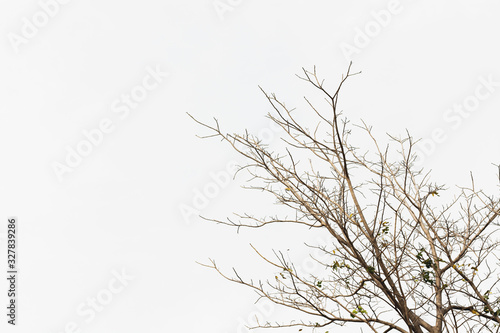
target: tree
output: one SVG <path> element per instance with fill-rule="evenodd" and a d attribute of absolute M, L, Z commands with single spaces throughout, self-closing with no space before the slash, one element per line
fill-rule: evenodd
<path fill-rule="evenodd" d="M 326 113 L 305 97 L 311 115 L 317 118 L 317 127 L 312 131 L 304 126 L 292 111 L 273 94 L 268 94 L 261 89 L 273 108 L 268 117 L 283 130 L 286 149 L 282 154 L 273 151 L 255 136 L 250 134 L 223 134 L 217 119 L 213 125 L 194 120 L 212 132 L 206 137 L 217 137 L 226 142 L 249 162 L 240 169 L 246 169 L 252 176 L 253 188 L 269 193 L 280 203 L 296 212 L 294 218 L 273 216 L 260 219 L 246 213 L 235 220 L 208 220 L 236 227 L 260 228 L 273 223 L 287 224 L 295 223 L 324 231 L 331 239 L 330 244 L 311 246 L 325 254 L 319 262 L 326 268 L 324 276 L 301 275 L 293 263 L 278 252 L 271 258 L 254 249 L 263 259 L 281 273 L 267 283 L 244 280 L 236 271 L 231 276 L 223 272 L 212 259 L 207 266 L 216 270 L 225 278 L 256 290 L 260 296 L 278 304 L 301 311 L 314 317 L 311 322 L 293 321 L 283 324 L 263 323 L 256 327 L 328 327 L 332 325 L 360 324 L 376 332 L 500 332 L 500 300 L 497 250 L 500 244 L 495 238 L 500 212 L 499 199 L 488 195 L 475 188 L 473 176 L 468 187 L 457 187 L 457 192 L 448 203 L 438 207 L 438 196 L 451 190 L 430 181 L 430 174 L 416 167 L 415 142 L 407 132 L 404 137 L 389 136 L 390 144 L 381 148 L 368 125 L 352 126 L 338 109 L 339 94 L 346 81 L 354 75 L 350 66 L 338 85 L 331 93 L 315 71 L 303 70 L 303 75 L 298 77 L 312 85 L 328 102 Z M 373 153 L 351 146 L 350 140 L 353 128 L 365 132 L 373 144 Z"/>

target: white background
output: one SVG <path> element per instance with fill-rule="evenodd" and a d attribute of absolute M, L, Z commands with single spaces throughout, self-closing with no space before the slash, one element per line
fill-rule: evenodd
<path fill-rule="evenodd" d="M 264 115 L 271 110 L 257 84 L 307 113 L 302 96 L 315 93 L 294 75 L 314 65 L 332 88 L 336 85 L 352 59 L 354 71 L 363 71 L 347 83 L 340 104 L 346 115 L 356 124 L 361 119 L 374 126 L 375 134 L 385 141 L 385 132 L 403 136 L 407 128 L 414 137 L 425 139 L 423 167 L 433 170 L 433 179 L 453 189 L 455 184 L 466 185 L 472 170 L 479 186 L 496 195 L 499 155 L 500 85 L 496 86 L 463 116 L 448 110 L 456 104 L 473 103 L 482 79 L 500 83 L 499 1 L 462 1 L 400 0 L 382 27 L 373 14 L 388 10 L 389 1 L 318 1 L 206 0 L 180 1 L 160 0 L 48 1 L 21 0 L 0 2 L 1 41 L 0 48 L 0 207 L 1 233 L 5 233 L 7 216 L 19 217 L 19 292 L 18 327 L 8 326 L 2 305 L 0 330 L 7 332 L 243 332 L 242 323 L 251 323 L 255 314 L 266 320 L 294 319 L 294 313 L 254 305 L 255 293 L 226 281 L 211 270 L 195 264 L 214 258 L 228 274 L 233 266 L 252 279 L 274 278 L 273 272 L 251 252 L 250 242 L 268 254 L 292 246 L 300 256 L 306 253 L 302 242 L 316 237 L 299 228 L 288 227 L 240 232 L 180 212 L 188 206 L 207 216 L 222 219 L 236 211 L 275 213 L 279 207 L 259 203 L 259 194 L 240 189 L 244 177 L 214 188 L 213 174 L 223 177 L 229 161 L 245 162 L 219 140 L 201 140 L 194 136 L 208 133 L 186 116 L 187 111 L 205 122 L 217 117 L 226 132 L 271 133 L 271 140 L 278 140 Z M 113 131 L 103 134 L 70 172 L 56 173 L 54 165 L 64 165 L 69 151 L 87 139 L 82 132 L 95 130 L 104 118 L 112 122 Z M 123 95 L 138 92 L 145 77 L 151 69 L 170 73 L 128 114 L 114 112 Z M 78 309 L 89 309 L 88 300 L 98 297 L 107 301 L 94 316 L 78 314 Z M 114 294 L 108 290 L 118 271 L 133 277 Z M 1 279 L 0 305 L 6 303 L 6 280 Z M 200 203 L 199 193 L 211 187 L 210 198 Z M 341 49 L 348 44 L 357 50 L 348 57 Z M 2 250 L 0 269 L 6 271 L 6 250 Z M 435 131 L 441 132 L 439 143 L 432 138 Z M 51 18 L 42 7 L 52 8 Z"/>

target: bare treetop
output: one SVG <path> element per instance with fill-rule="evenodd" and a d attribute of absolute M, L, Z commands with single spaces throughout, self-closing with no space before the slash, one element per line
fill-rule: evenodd
<path fill-rule="evenodd" d="M 298 121 L 293 112 L 273 94 L 263 93 L 273 107 L 273 113 L 267 116 L 282 129 L 286 151 L 276 153 L 251 134 L 223 134 L 217 120 L 212 124 L 195 121 L 211 131 L 206 137 L 219 137 L 249 161 L 242 167 L 252 175 L 251 187 L 272 194 L 277 202 L 293 210 L 295 217 L 280 217 L 270 212 L 268 217 L 261 219 L 247 213 L 239 215 L 237 219 L 211 221 L 237 227 L 260 228 L 272 223 L 280 223 L 284 229 L 291 222 L 323 230 L 331 240 L 328 244 L 312 246 L 323 254 L 318 260 L 326 269 L 324 275 L 301 274 L 295 265 L 278 252 L 274 258 L 267 257 L 254 248 L 266 263 L 274 266 L 279 273 L 272 281 L 247 281 L 234 270 L 234 275 L 225 274 L 212 260 L 208 266 L 216 270 L 225 278 L 256 290 L 260 296 L 281 305 L 298 310 L 312 317 L 308 322 L 291 319 L 286 323 L 260 323 L 259 327 L 329 327 L 333 325 L 362 325 L 374 332 L 499 332 L 500 312 L 498 261 L 497 252 L 499 243 L 493 234 L 498 230 L 500 200 L 475 188 L 472 176 L 470 186 L 458 188 L 456 195 L 444 206 L 436 203 L 438 196 L 445 191 L 456 191 L 431 182 L 428 174 L 415 167 L 414 141 L 408 132 L 401 138 L 391 136 L 392 145 L 380 147 L 369 126 L 363 123 L 355 128 L 364 130 L 373 145 L 362 149 L 350 145 L 351 125 L 338 109 L 339 95 L 346 81 L 354 75 L 350 66 L 335 90 L 329 92 L 315 70 L 304 70 L 300 78 L 315 87 L 327 102 L 325 109 L 304 98 L 310 115 L 317 118 L 315 129 L 310 130 Z"/>

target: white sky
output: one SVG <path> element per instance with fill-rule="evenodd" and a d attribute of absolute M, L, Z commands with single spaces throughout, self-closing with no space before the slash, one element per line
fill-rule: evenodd
<path fill-rule="evenodd" d="M 496 1 L 416 1 L 214 0 L 172 1 L 168 0 L 116 1 L 21 0 L 0 2 L 1 35 L 0 54 L 0 153 L 3 158 L 0 168 L 0 219 L 6 223 L 8 215 L 19 217 L 19 326 L 9 327 L 2 312 L 1 332 L 71 332 L 239 332 L 239 325 L 257 312 L 267 320 L 287 319 L 285 311 L 255 307 L 255 293 L 226 281 L 194 262 L 214 258 L 228 273 L 233 266 L 255 279 L 273 277 L 273 272 L 252 254 L 249 242 L 270 253 L 272 248 L 295 250 L 298 257 L 306 255 L 302 242 L 317 237 L 299 228 L 248 231 L 238 234 L 232 229 L 204 222 L 195 216 L 185 218 L 179 208 L 195 205 L 196 194 L 214 182 L 210 175 L 222 173 L 230 161 L 245 162 L 217 140 L 202 141 L 194 136 L 207 133 L 186 116 L 186 111 L 205 121 L 217 116 L 226 132 L 248 130 L 278 137 L 264 117 L 270 109 L 257 85 L 305 111 L 302 96 L 313 91 L 293 75 L 314 65 L 331 86 L 335 86 L 349 63 L 341 47 L 350 44 L 354 70 L 364 72 L 347 83 L 341 99 L 342 110 L 355 122 L 364 119 L 384 141 L 386 132 L 403 135 L 406 129 L 425 140 L 423 167 L 433 169 L 433 180 L 450 186 L 467 184 L 471 170 L 480 186 L 494 194 L 498 192 L 496 170 L 492 163 L 499 163 L 500 55 L 498 40 L 500 3 Z M 201 214 L 222 219 L 234 212 L 274 213 L 280 208 L 266 203 L 259 195 L 240 189 L 244 177 L 215 189 L 218 193 L 208 200 Z M 115 275 L 124 270 L 133 277 L 115 293 L 108 292 Z M 98 296 L 108 302 L 92 315 L 87 299 Z M 80 160 L 74 156 L 67 162 L 68 149 L 87 152 Z M 393 10 L 381 26 L 373 14 Z M 6 281 L 1 280 L 0 304 L 6 304 Z M 142 101 L 128 105 L 124 98 L 132 92 Z M 6 272 L 5 250 L 1 250 L 0 270 Z M 364 40 L 359 34 L 367 29 L 370 36 Z M 94 143 L 89 145 L 84 132 L 93 137 Z M 453 105 L 464 105 L 462 114 Z"/>

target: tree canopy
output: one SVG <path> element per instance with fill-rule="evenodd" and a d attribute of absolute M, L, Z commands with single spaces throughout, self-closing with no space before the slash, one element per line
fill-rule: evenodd
<path fill-rule="evenodd" d="M 446 189 L 444 185 L 432 183 L 428 172 L 416 166 L 414 149 L 416 142 L 407 131 L 403 137 L 390 136 L 391 144 L 381 147 L 368 124 L 352 125 L 339 109 L 338 103 L 341 90 L 353 74 L 350 66 L 336 88 L 329 91 L 315 69 L 303 71 L 299 78 L 313 86 L 326 101 L 322 107 L 305 98 L 311 117 L 317 117 L 316 126 L 312 131 L 298 120 L 295 111 L 290 109 L 273 94 L 263 92 L 274 111 L 267 116 L 282 129 L 285 150 L 277 153 L 252 134 L 228 134 L 223 132 L 217 119 L 211 124 L 192 118 L 211 132 L 207 137 L 216 137 L 223 140 L 249 162 L 240 168 L 250 172 L 255 189 L 269 193 L 281 204 L 294 210 L 294 218 L 273 215 L 260 219 L 248 213 L 239 215 L 237 219 L 208 220 L 236 227 L 260 228 L 278 222 L 284 229 L 290 222 L 323 231 L 331 242 L 313 247 L 324 254 L 319 261 L 326 269 L 322 276 L 301 273 L 290 260 L 277 251 L 271 259 L 255 249 L 265 262 L 275 267 L 278 273 L 275 280 L 249 282 L 235 271 L 229 274 L 220 269 L 213 260 L 206 265 L 216 270 L 225 278 L 256 290 L 260 296 L 280 305 L 311 315 L 310 322 L 291 320 L 287 323 L 262 323 L 257 327 L 329 327 L 333 325 L 361 325 L 374 332 L 500 332 L 500 301 L 497 251 L 500 244 L 495 236 L 499 224 L 500 200 L 476 188 L 472 174 L 469 185 L 459 188 L 451 200 L 443 205 L 436 200 Z M 351 145 L 352 126 L 364 131 L 372 143 L 371 147 L 362 149 Z"/>

